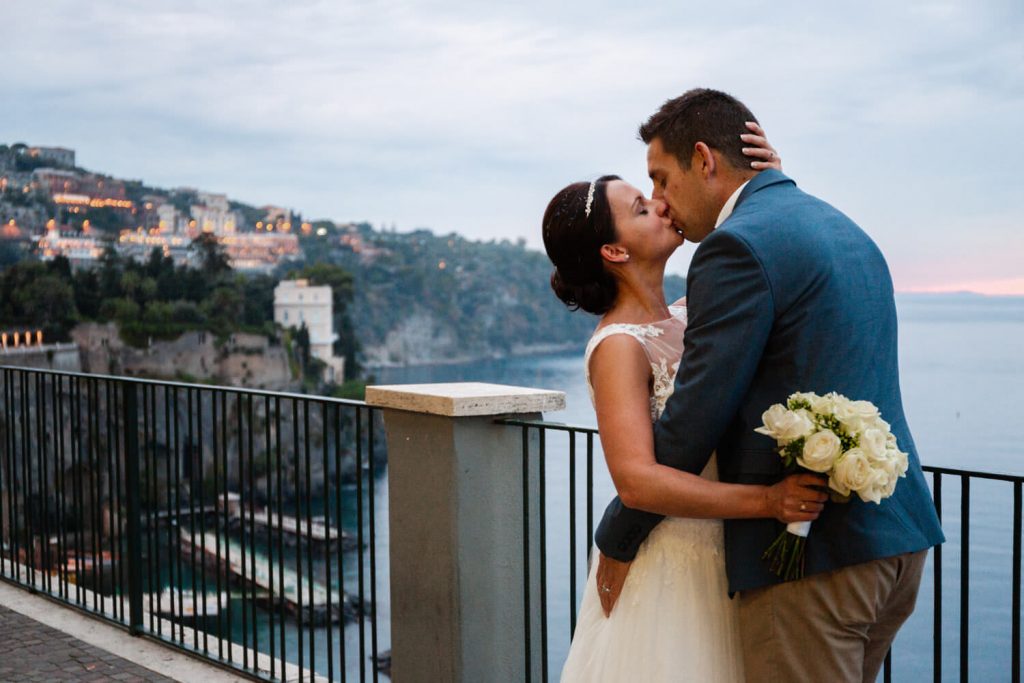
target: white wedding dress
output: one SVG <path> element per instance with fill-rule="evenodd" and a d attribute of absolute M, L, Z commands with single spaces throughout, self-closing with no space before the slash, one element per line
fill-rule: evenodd
<path fill-rule="evenodd" d="M 743 675 L 736 605 L 728 596 L 721 520 L 666 518 L 651 532 L 634 559 L 618 602 L 608 619 L 603 614 L 596 585 L 596 562 L 592 562 L 569 655 L 562 671 L 561 683 L 658 683 L 663 682 L 742 683 Z M 651 417 L 657 420 L 671 391 L 682 350 L 687 311 L 682 301 L 670 307 L 672 318 L 656 323 L 642 325 L 612 324 L 599 329 L 590 339 L 585 356 L 588 385 L 590 355 L 603 340 L 615 334 L 629 334 L 642 345 L 652 368 Z M 714 455 L 701 476 L 718 478 Z"/>

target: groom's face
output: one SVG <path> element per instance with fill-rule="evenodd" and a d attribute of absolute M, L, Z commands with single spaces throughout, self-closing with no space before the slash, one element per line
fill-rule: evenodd
<path fill-rule="evenodd" d="M 718 213 L 709 206 L 707 194 L 708 188 L 699 163 L 692 163 L 689 169 L 684 169 L 677 157 L 665 149 L 660 138 L 655 138 L 649 143 L 647 155 L 649 175 L 653 183 L 652 198 L 662 200 L 667 204 L 670 217 L 675 228 L 682 231 L 685 239 L 698 243 L 711 233 Z"/>

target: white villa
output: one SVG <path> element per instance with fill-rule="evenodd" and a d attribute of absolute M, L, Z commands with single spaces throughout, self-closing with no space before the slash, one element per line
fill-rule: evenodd
<path fill-rule="evenodd" d="M 333 344 L 337 337 L 333 330 L 333 315 L 332 292 L 330 286 L 311 286 L 306 279 L 280 281 L 274 291 L 274 320 L 283 327 L 297 329 L 304 323 L 309 331 L 311 355 L 327 363 L 323 380 L 341 382 L 344 376 L 344 357 L 333 356 Z"/>

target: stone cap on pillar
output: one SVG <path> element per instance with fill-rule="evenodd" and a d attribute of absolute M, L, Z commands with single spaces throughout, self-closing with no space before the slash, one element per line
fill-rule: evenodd
<path fill-rule="evenodd" d="M 487 383 L 466 382 L 462 383 L 445 383 L 367 386 L 365 398 L 366 403 L 371 406 L 453 417 L 502 415 L 564 410 L 566 401 L 564 392 Z"/>

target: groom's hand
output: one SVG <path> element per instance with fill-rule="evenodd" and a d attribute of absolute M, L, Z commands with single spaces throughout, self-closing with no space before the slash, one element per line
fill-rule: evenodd
<path fill-rule="evenodd" d="M 629 562 L 622 562 L 605 556 L 598 551 L 598 565 L 596 575 L 596 581 L 601 603 L 605 616 L 609 617 L 614 606 L 620 595 L 631 565 Z"/>
<path fill-rule="evenodd" d="M 769 515 L 784 523 L 811 521 L 816 520 L 829 497 L 826 492 L 827 480 L 820 475 L 808 473 L 800 473 L 788 477 L 774 485 L 767 488 L 765 494 Z"/>

